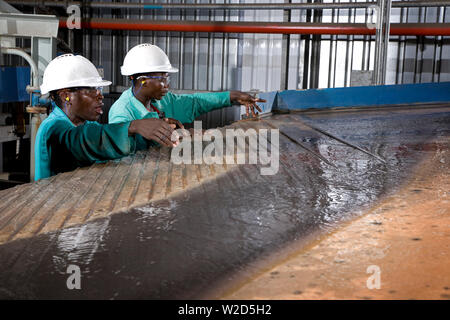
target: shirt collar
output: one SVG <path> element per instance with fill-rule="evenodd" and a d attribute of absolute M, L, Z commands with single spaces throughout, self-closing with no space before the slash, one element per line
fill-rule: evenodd
<path fill-rule="evenodd" d="M 137 99 L 134 95 L 132 91 L 132 87 L 130 87 L 127 91 L 128 97 L 131 102 L 133 106 L 140 108 L 144 108 L 145 110 L 145 106 L 142 103 L 142 102 Z"/>
<path fill-rule="evenodd" d="M 69 124 L 72 124 L 72 126 L 75 126 L 72 122 L 67 116 L 61 108 L 57 106 L 53 101 L 52 104 L 53 109 L 51 115 L 53 117 L 58 118 L 62 118 L 67 121 L 71 123 Z"/>
<path fill-rule="evenodd" d="M 57 118 L 61 118 L 69 122 L 72 126 L 76 127 L 76 126 L 68 117 L 60 107 L 58 107 L 52 100 L 52 107 L 53 109 L 49 117 Z M 94 121 L 84 120 L 86 121 L 82 124 L 91 123 L 97 122 L 98 121 Z"/>

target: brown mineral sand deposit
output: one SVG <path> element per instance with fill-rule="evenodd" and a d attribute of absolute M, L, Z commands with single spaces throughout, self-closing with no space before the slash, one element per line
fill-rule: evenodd
<path fill-rule="evenodd" d="M 450 153 L 448 148 L 438 149 L 434 154 L 420 164 L 411 178 L 398 192 L 385 198 L 365 214 L 341 227 L 280 262 L 273 263 L 268 269 L 251 279 L 238 284 L 221 296 L 222 299 L 419 299 L 450 299 Z"/>

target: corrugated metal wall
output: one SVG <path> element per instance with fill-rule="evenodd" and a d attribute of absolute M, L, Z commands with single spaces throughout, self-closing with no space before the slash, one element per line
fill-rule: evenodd
<path fill-rule="evenodd" d="M 389 49 L 387 72 L 387 79 L 388 83 L 414 83 L 450 81 L 450 37 L 424 37 L 398 36 L 391 38 Z M 450 2 L 448 7 L 432 8 L 397 8 L 393 9 L 392 22 L 418 23 L 437 23 L 450 22 Z"/>
<path fill-rule="evenodd" d="M 433 37 L 399 36 L 391 36 L 388 53 L 386 84 L 398 84 L 431 82 L 450 81 L 450 38 L 441 36 Z M 351 70 L 373 70 L 375 46 L 374 36 L 322 36 L 320 62 L 320 79 L 319 88 L 350 86 Z M 449 7 L 391 8 L 391 23 L 416 23 L 420 22 L 435 23 L 450 22 L 450 2 Z M 371 10 L 361 9 L 349 9 L 345 10 L 323 10 L 322 22 L 353 22 L 360 23 L 373 21 L 369 14 Z M 325 0 L 324 2 L 333 3 L 341 1 Z"/>
<path fill-rule="evenodd" d="M 172 64 L 180 68 L 180 72 L 174 76 L 171 85 L 173 90 L 197 90 L 218 91 L 235 89 L 268 91 L 284 89 L 299 89 L 350 86 L 352 70 L 372 70 L 374 63 L 375 36 L 353 36 L 337 35 L 329 36 L 249 34 L 193 33 L 137 31 L 83 30 L 83 54 L 105 70 L 105 78 L 113 81 L 112 91 L 120 91 L 131 83 L 119 73 L 125 53 L 137 43 L 148 42 L 158 45 L 168 54 Z M 283 10 L 172 10 L 90 9 L 83 14 L 91 17 L 155 20 L 257 21 L 330 22 L 368 22 L 371 18 L 367 9 L 349 9 L 316 11 L 292 10 L 289 19 Z M 389 48 L 387 72 L 387 84 L 450 81 L 450 37 L 438 37 L 392 36 Z M 450 7 L 434 8 L 392 8 L 391 22 L 450 22 Z M 202 118 L 208 122 L 207 126 L 223 125 L 239 116 L 237 107 L 216 111 Z M 232 0 L 228 1 L 202 0 L 171 1 L 155 0 L 154 3 L 255 3 L 248 0 Z M 282 0 L 263 1 L 282 4 L 289 1 Z M 144 2 L 143 0 L 111 1 L 106 2 Z M 331 3 L 356 1 L 323 0 Z M 293 0 L 292 3 L 313 2 L 304 0 Z M 284 58 L 289 47 L 289 60 Z"/>

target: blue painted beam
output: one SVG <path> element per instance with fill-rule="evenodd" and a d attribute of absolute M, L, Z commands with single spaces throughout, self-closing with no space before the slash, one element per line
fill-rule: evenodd
<path fill-rule="evenodd" d="M 450 82 L 444 82 L 442 83 L 431 83 L 415 84 L 393 85 L 353 87 L 343 88 L 316 89 L 304 90 L 291 90 L 265 93 L 260 95 L 260 97 L 271 97 L 266 104 L 262 104 L 265 111 L 273 109 L 278 110 L 287 109 L 291 110 L 300 109 L 320 109 L 346 107 L 373 107 L 387 105 L 398 105 L 440 103 L 450 103 Z M 277 98 L 272 98 L 275 93 Z"/>
<path fill-rule="evenodd" d="M 277 91 L 273 91 L 271 92 L 266 92 L 260 93 L 259 92 L 258 97 L 262 99 L 264 99 L 267 101 L 264 103 L 258 103 L 258 106 L 262 109 L 261 113 L 266 113 L 270 112 L 277 107 L 278 92 Z"/>

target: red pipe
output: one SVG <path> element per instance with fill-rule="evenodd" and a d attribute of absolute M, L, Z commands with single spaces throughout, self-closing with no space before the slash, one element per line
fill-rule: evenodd
<path fill-rule="evenodd" d="M 396 23 L 391 25 L 390 34 L 394 35 L 431 36 L 450 36 L 450 23 L 432 23 L 414 24 L 410 23 L 406 24 Z"/>
<path fill-rule="evenodd" d="M 192 32 L 242 33 L 291 34 L 330 34 L 353 35 L 375 35 L 375 29 L 368 28 L 366 24 L 346 23 L 335 24 L 333 23 L 279 23 L 269 22 L 265 23 L 243 22 L 235 22 L 229 23 L 225 22 L 201 22 L 203 21 L 189 22 L 185 21 L 175 24 L 171 21 L 158 21 L 144 22 L 135 20 L 111 19 L 90 19 L 81 21 L 81 28 L 94 29 L 123 30 L 134 30 Z M 391 24 L 390 35 L 410 35 L 433 36 L 441 35 L 446 36 L 450 35 L 450 24 L 446 23 L 410 24 L 399 24 L 395 23 Z M 66 28 L 66 20 L 62 19 L 58 25 L 62 28 Z"/>

